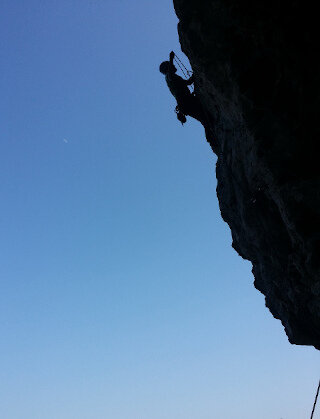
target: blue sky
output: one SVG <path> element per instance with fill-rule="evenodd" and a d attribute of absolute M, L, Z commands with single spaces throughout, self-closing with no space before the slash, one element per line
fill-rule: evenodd
<path fill-rule="evenodd" d="M 1 228 L 0 361 L 0 417 L 6 419 L 280 419 L 299 419 L 310 414 L 319 374 L 319 355 L 314 348 L 290 346 L 279 321 L 275 320 L 264 306 L 263 296 L 254 289 L 250 264 L 239 257 L 232 248 L 229 227 L 221 220 L 216 195 L 215 158 L 204 138 L 203 128 L 194 120 L 182 127 L 175 119 L 173 100 L 158 69 L 159 63 L 167 57 L 171 49 L 178 51 L 177 21 L 171 1 L 93 0 L 13 1 L 3 0 L 0 21 L 2 75 L 1 82 Z"/>

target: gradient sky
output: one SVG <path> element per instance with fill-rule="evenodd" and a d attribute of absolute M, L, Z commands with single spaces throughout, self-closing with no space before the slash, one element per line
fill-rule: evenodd
<path fill-rule="evenodd" d="M 203 128 L 194 120 L 182 127 L 175 117 L 173 100 L 158 69 L 159 62 L 166 59 L 171 49 L 180 53 L 172 0 L 153 1 L 147 0 L 1 0 L 0 28 L 2 72 L 1 85 L 1 203 L 0 384 L 0 418 L 7 419 L 300 419 L 310 415 L 319 376 L 319 354 L 314 348 L 289 345 L 281 324 L 265 309 L 263 296 L 254 289 L 250 263 L 241 259 L 232 248 L 229 228 L 221 219 L 216 196 L 215 157 L 205 139 Z"/>

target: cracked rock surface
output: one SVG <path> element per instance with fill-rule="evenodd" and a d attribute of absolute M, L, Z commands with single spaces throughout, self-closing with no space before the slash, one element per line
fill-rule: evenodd
<path fill-rule="evenodd" d="M 230 226 L 235 250 L 244 258 L 252 261 L 255 287 L 265 295 L 266 305 L 276 319 L 280 319 L 291 343 L 314 346 L 320 350 L 320 177 L 318 144 L 320 140 L 319 95 L 318 25 L 316 12 L 301 1 L 264 1 L 254 2 L 230 0 L 174 0 L 174 5 L 179 21 L 178 29 L 182 49 L 189 59 L 196 78 L 195 89 L 208 118 L 207 140 L 218 157 L 216 172 L 218 182 L 217 191 L 222 217 Z"/>

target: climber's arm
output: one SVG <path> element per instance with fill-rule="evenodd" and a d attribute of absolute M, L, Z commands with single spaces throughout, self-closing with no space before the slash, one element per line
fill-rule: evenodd
<path fill-rule="evenodd" d="M 171 66 L 175 65 L 173 63 L 174 57 L 175 55 L 173 51 L 171 51 L 169 57 L 169 61 Z"/>

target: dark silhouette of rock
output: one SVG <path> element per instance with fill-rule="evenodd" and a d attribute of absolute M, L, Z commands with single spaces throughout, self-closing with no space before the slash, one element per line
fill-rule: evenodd
<path fill-rule="evenodd" d="M 218 157 L 216 173 L 218 181 L 217 192 L 222 216 L 231 228 L 234 247 L 242 257 L 252 261 L 255 287 L 265 295 L 266 305 L 274 316 L 280 319 L 291 343 L 316 346 L 320 350 L 320 172 L 317 145 L 320 140 L 319 96 L 318 19 L 316 11 L 301 1 L 262 1 L 255 2 L 228 0 L 174 0 L 175 10 L 180 21 L 178 27 L 182 49 L 189 58 L 195 77 L 195 91 L 210 120 L 214 135 L 207 135 L 208 140 Z"/>

